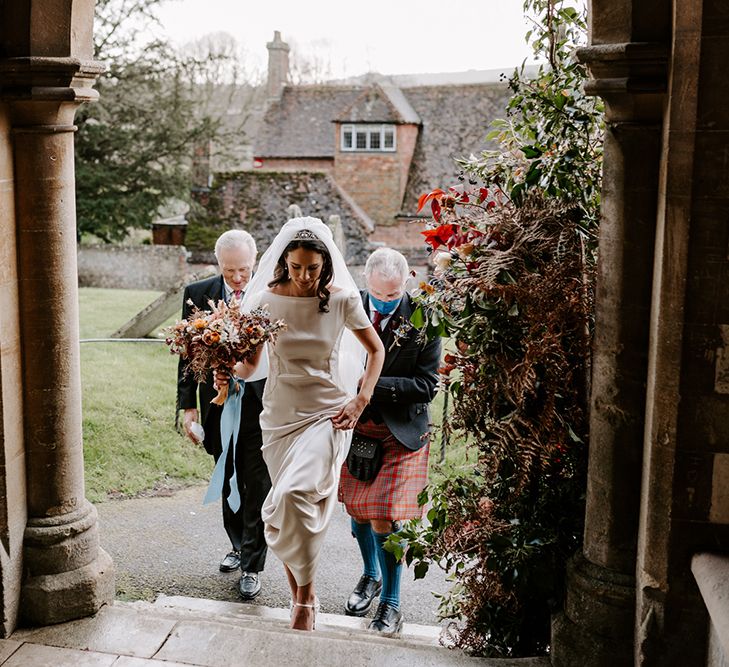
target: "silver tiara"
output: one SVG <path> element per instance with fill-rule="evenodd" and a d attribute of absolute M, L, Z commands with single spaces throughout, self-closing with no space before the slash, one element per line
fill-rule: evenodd
<path fill-rule="evenodd" d="M 295 234 L 293 238 L 295 240 L 319 240 L 319 237 L 315 233 L 308 229 L 302 229 Z"/>

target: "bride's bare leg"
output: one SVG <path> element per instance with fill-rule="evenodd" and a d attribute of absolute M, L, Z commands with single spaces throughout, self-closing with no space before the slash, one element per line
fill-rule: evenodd
<path fill-rule="evenodd" d="M 298 586 L 294 577 L 290 570 L 285 563 L 284 566 L 288 581 L 291 591 L 291 598 L 294 603 L 297 599 Z"/>
<path fill-rule="evenodd" d="M 316 599 L 315 591 L 313 582 L 298 587 L 296 601 L 299 604 L 294 606 L 291 625 L 291 629 L 312 630 L 314 625 L 315 613 L 314 607 Z M 308 606 L 298 606 L 300 605 L 310 605 Z"/>

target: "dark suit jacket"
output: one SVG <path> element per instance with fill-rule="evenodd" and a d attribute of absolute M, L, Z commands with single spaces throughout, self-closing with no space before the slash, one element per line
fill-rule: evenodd
<path fill-rule="evenodd" d="M 388 322 L 382 337 L 385 350 L 385 361 L 370 403 L 398 441 L 410 450 L 418 450 L 426 444 L 429 430 L 429 413 L 428 406 L 435 394 L 437 382 L 437 371 L 440 361 L 441 346 L 439 338 L 422 343 L 418 341 L 419 331 L 413 328 L 399 341 L 399 345 L 393 345 L 394 338 L 393 330 L 404 321 L 409 321 L 414 308 L 411 298 L 406 292 L 398 308 Z M 369 315 L 369 295 L 364 289 L 361 293 L 365 310 Z"/>
<path fill-rule="evenodd" d="M 222 406 L 209 403 L 217 393 L 213 386 L 213 374 L 211 370 L 204 383 L 198 384 L 191 375 L 185 375 L 186 361 L 181 358 L 178 367 L 178 389 L 177 396 L 179 409 L 197 408 L 199 395 L 200 420 L 206 432 L 204 445 L 207 452 L 217 457 L 222 450 L 218 428 L 208 428 L 209 420 L 214 419 L 219 420 L 222 413 Z M 190 284 L 184 289 L 182 317 L 186 319 L 194 307 L 188 303 L 188 299 L 200 309 L 209 309 L 208 301 L 216 302 L 223 298 L 223 276 L 219 275 Z M 241 429 L 242 434 L 260 431 L 259 417 L 263 388 L 266 380 L 246 383 L 242 406 Z"/>

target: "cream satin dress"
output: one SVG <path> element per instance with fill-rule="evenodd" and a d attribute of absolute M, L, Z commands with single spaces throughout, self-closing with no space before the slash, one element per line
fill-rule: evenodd
<path fill-rule="evenodd" d="M 359 292 L 341 291 L 331 294 L 328 313 L 319 312 L 319 297 L 294 297 L 265 292 L 256 301 L 267 306 L 272 319 L 284 319 L 288 329 L 280 334 L 276 344 L 268 347 L 269 367 L 263 398 L 263 411 L 260 418 L 263 437 L 262 453 L 270 474 L 272 486 L 262 508 L 266 540 L 270 549 L 289 567 L 299 586 L 313 581 L 323 540 L 335 505 L 340 472 L 351 441 L 351 431 L 334 430 L 330 418 L 353 397 L 346 392 L 340 379 L 339 340 L 345 327 L 354 330 L 370 327 L 370 321 L 364 310 Z"/>

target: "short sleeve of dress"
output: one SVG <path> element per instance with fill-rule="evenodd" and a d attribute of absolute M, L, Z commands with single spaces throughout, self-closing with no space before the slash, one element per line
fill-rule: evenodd
<path fill-rule="evenodd" d="M 345 320 L 345 326 L 351 330 L 360 330 L 369 327 L 371 323 L 363 306 L 360 292 L 354 291 L 347 296 L 345 308 L 346 309 Z"/>

